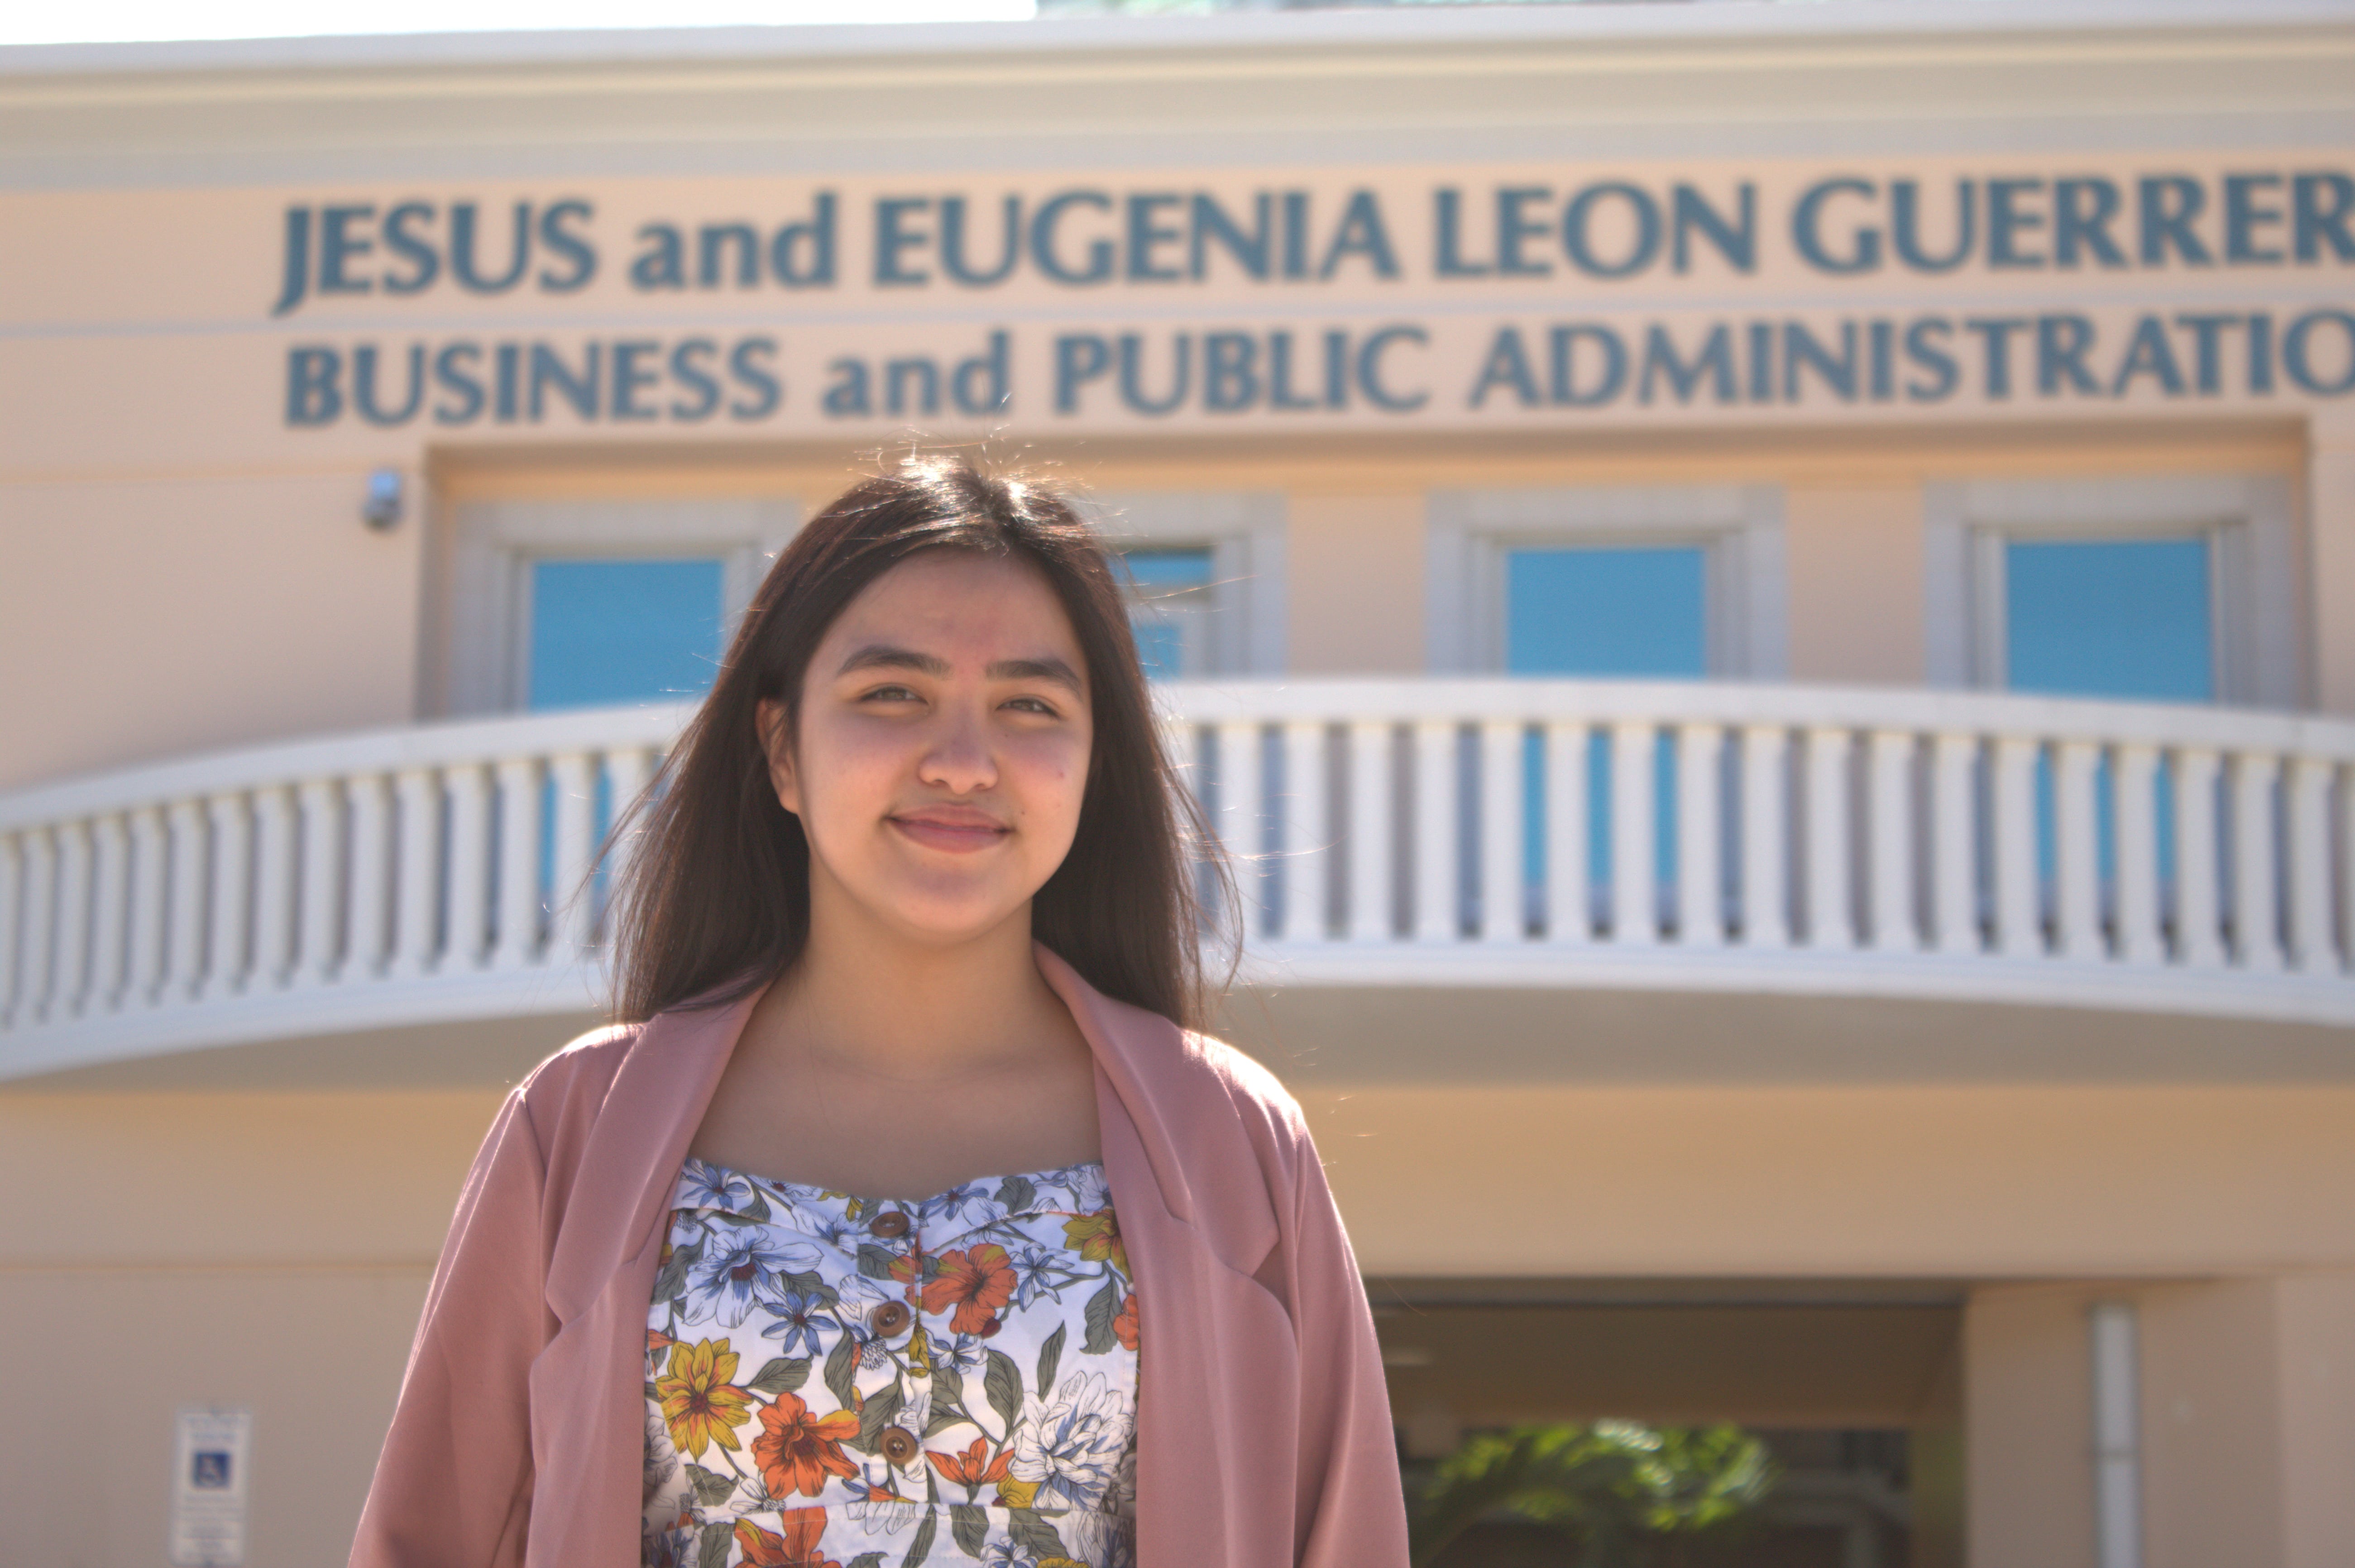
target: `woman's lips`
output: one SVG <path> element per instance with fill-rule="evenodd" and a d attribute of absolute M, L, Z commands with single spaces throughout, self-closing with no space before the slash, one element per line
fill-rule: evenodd
<path fill-rule="evenodd" d="M 1009 831 L 999 824 L 977 815 L 916 814 L 892 816 L 889 819 L 900 832 L 923 846 L 954 853 L 972 853 L 994 846 Z"/>

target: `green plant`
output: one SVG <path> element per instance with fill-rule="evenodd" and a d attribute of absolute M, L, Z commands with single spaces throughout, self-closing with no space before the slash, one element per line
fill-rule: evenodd
<path fill-rule="evenodd" d="M 1424 1568 L 1464 1531 L 1483 1520 L 1515 1517 L 1561 1528 L 1582 1544 L 1584 1568 L 1614 1568 L 1632 1560 L 1636 1542 L 1646 1537 L 1687 1538 L 1718 1531 L 1740 1520 L 1767 1495 L 1775 1477 L 1772 1462 L 1761 1441 L 1730 1424 L 1700 1428 L 1655 1428 L 1622 1420 L 1584 1424 L 1529 1425 L 1472 1435 L 1443 1463 L 1411 1512 L 1411 1556 L 1415 1568 Z"/>

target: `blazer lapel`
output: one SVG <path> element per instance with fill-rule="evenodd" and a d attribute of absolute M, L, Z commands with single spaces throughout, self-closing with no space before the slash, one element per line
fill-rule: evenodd
<path fill-rule="evenodd" d="M 573 1172 L 571 1190 L 562 1196 L 563 1220 L 549 1260 L 545 1296 L 559 1322 L 570 1321 L 592 1302 L 614 1271 L 638 1255 L 665 1211 L 676 1177 L 760 993 L 759 988 L 727 1006 L 667 1011 L 648 1021 L 629 1051 L 584 1138 Z"/>

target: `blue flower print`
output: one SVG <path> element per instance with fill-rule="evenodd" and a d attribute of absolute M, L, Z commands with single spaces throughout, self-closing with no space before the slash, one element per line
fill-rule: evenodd
<path fill-rule="evenodd" d="M 687 1272 L 689 1297 L 709 1305 L 713 1316 L 724 1327 L 740 1328 L 757 1298 L 773 1298 L 783 1292 L 782 1275 L 815 1270 L 823 1259 L 819 1248 L 807 1243 L 784 1240 L 761 1225 L 715 1227 L 706 1244 L 706 1253 Z"/>
<path fill-rule="evenodd" d="M 1028 1243 L 1009 1249 L 1010 1261 L 1018 1280 L 1012 1306 L 1016 1311 L 1027 1310 L 1043 1295 L 1060 1301 L 1060 1296 L 1052 1275 L 1062 1272 L 1060 1255 L 1039 1243 Z"/>
<path fill-rule="evenodd" d="M 919 1221 L 929 1221 L 937 1218 L 960 1219 L 968 1206 L 978 1204 L 986 1209 L 995 1209 L 995 1205 L 989 1202 L 987 1190 L 980 1182 L 967 1182 L 952 1188 L 933 1197 L 925 1200 L 918 1206 Z"/>
<path fill-rule="evenodd" d="M 678 1207 L 715 1209 L 731 1212 L 751 1206 L 754 1194 L 751 1180 L 742 1175 L 691 1157 L 683 1162 L 675 1204 Z"/>
<path fill-rule="evenodd" d="M 789 1290 L 765 1304 L 777 1320 L 762 1329 L 762 1337 L 780 1339 L 779 1354 L 791 1357 L 797 1343 L 805 1345 L 805 1355 L 814 1359 L 826 1353 L 826 1343 L 819 1330 L 839 1330 L 842 1327 L 838 1318 L 824 1310 L 827 1304 L 821 1295 Z"/>

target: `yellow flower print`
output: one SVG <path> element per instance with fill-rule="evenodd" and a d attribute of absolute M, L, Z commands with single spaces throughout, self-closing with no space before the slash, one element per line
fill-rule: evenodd
<path fill-rule="evenodd" d="M 997 1504 L 1002 1507 L 1026 1509 L 1033 1506 L 1039 1483 L 1020 1481 L 1009 1477 L 997 1481 Z"/>
<path fill-rule="evenodd" d="M 672 1439 L 678 1449 L 700 1458 L 712 1442 L 732 1451 L 741 1448 L 733 1428 L 746 1418 L 751 1398 L 747 1391 L 731 1383 L 741 1360 L 725 1340 L 703 1339 L 690 1347 L 682 1342 L 672 1344 L 666 1372 L 655 1385 Z"/>
<path fill-rule="evenodd" d="M 1093 1262 L 1110 1261 L 1124 1277 L 1130 1277 L 1124 1248 L 1115 1215 L 1110 1209 L 1068 1220 L 1063 1226 L 1068 1244 L 1084 1259 Z"/>

